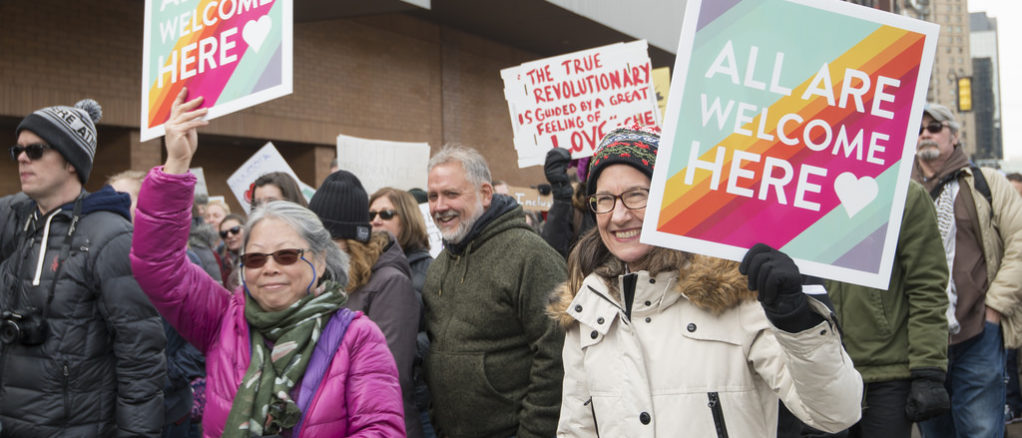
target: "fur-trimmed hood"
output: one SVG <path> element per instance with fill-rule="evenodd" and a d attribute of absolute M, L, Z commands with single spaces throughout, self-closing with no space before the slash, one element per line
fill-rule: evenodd
<path fill-rule="evenodd" d="M 685 264 L 675 271 L 676 281 L 672 284 L 671 291 L 679 294 L 699 308 L 716 315 L 735 307 L 746 301 L 756 299 L 756 292 L 749 290 L 746 276 L 739 273 L 737 262 L 699 255 L 694 255 L 687 258 Z M 548 315 L 566 329 L 576 324 L 576 319 L 567 312 L 578 291 L 569 287 L 567 283 L 562 283 L 552 291 L 547 309 Z M 620 303 L 617 278 L 601 277 L 596 272 L 586 277 L 585 282 L 601 280 L 608 287 L 610 295 Z"/>

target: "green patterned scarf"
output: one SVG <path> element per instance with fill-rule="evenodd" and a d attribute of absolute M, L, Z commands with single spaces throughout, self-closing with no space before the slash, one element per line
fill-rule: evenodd
<path fill-rule="evenodd" d="M 305 373 L 310 357 L 326 323 L 347 300 L 347 296 L 337 282 L 327 281 L 317 289 L 317 293 L 307 295 L 286 309 L 275 312 L 264 312 L 250 296 L 246 296 L 245 316 L 250 328 L 252 353 L 249 366 L 238 389 L 224 428 L 223 437 L 245 438 L 267 434 L 277 434 L 296 425 L 302 413 L 290 395 L 292 389 Z M 273 342 L 272 352 L 266 345 L 266 340 Z"/>

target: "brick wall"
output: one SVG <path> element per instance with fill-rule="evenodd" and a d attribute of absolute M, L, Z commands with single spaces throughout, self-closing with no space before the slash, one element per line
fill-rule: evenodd
<path fill-rule="evenodd" d="M 227 194 L 225 178 L 266 141 L 274 142 L 302 180 L 316 186 L 326 176 L 337 133 L 388 140 L 429 142 L 434 151 L 452 141 L 478 148 L 490 162 L 495 177 L 523 187 L 544 181 L 540 167 L 518 170 L 499 70 L 539 56 L 401 13 L 296 24 L 294 30 L 294 94 L 213 121 L 209 127 L 200 130 L 201 147 L 194 164 L 204 168 L 212 194 Z M 162 161 L 159 140 L 139 143 L 143 2 L 136 0 L 0 1 L 0 130 L 7 135 L 7 146 L 14 144 L 13 129 L 23 116 L 45 105 L 69 105 L 86 96 L 96 99 L 104 108 L 95 167 L 88 189 L 96 190 L 106 176 L 128 168 L 145 169 Z M 6 158 L 0 161 L 0 195 L 18 191 L 16 165 Z"/>

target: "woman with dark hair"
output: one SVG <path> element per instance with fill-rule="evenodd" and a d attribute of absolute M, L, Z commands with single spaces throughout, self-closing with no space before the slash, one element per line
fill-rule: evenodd
<path fill-rule="evenodd" d="M 251 203 L 253 207 L 257 206 L 263 203 L 275 200 L 283 200 L 296 203 L 304 207 L 308 207 L 308 203 L 303 195 L 299 186 L 293 177 L 287 173 L 283 172 L 271 172 L 258 177 L 254 182 L 252 186 L 252 198 Z"/>
<path fill-rule="evenodd" d="M 413 287 L 420 296 L 428 268 L 433 259 L 429 252 L 430 247 L 424 219 L 414 197 L 408 192 L 390 187 L 385 187 L 376 191 L 369 199 L 369 218 L 373 231 L 387 231 L 396 237 L 407 258 L 412 271 L 412 277 Z"/>
<path fill-rule="evenodd" d="M 221 276 L 225 288 L 232 290 L 236 289 L 241 283 L 240 254 L 246 233 L 245 218 L 238 214 L 232 213 L 225 216 L 218 225 L 218 230 L 222 243 L 218 249 L 218 255 L 220 259 Z"/>
<path fill-rule="evenodd" d="M 429 251 L 429 242 L 425 223 L 416 199 L 411 193 L 391 187 L 385 187 L 376 191 L 369 199 L 369 218 L 374 232 L 385 231 L 396 237 L 410 265 L 412 284 L 421 306 L 422 300 L 421 294 L 428 268 L 433 260 Z M 430 420 L 429 407 L 431 396 L 425 381 L 422 364 L 429 349 L 429 341 L 425 331 L 424 318 L 420 318 L 420 323 L 417 335 L 417 348 L 413 372 L 414 376 L 415 392 L 414 398 L 422 425 L 424 436 L 428 438 L 435 436 Z"/>
<path fill-rule="evenodd" d="M 339 249 L 348 254 L 350 261 L 349 279 L 347 286 L 350 296 L 347 307 L 364 313 L 380 327 L 397 364 L 404 406 L 405 426 L 408 436 L 414 438 L 423 438 L 422 427 L 414 400 L 414 363 L 416 355 L 416 337 L 420 323 L 421 305 L 414 292 L 410 278 L 410 267 L 396 238 L 387 232 L 372 232 L 369 220 L 368 196 L 357 176 L 340 169 L 328 176 L 312 198 L 309 208 L 318 215 Z"/>
<path fill-rule="evenodd" d="M 379 328 L 360 313 L 345 309 L 348 257 L 339 250 L 314 213 L 292 202 L 268 202 L 253 210 L 247 222 L 241 257 L 243 285 L 235 291 L 228 291 L 184 258 L 195 178 L 188 170 L 197 146 L 196 127 L 207 125 L 201 97 L 186 103 L 183 89 L 173 104 L 166 128 L 167 163 L 150 171 L 140 192 L 131 256 L 133 274 L 155 307 L 186 339 L 207 356 L 206 404 L 202 422 L 205 437 L 289 436 L 294 437 L 404 437 L 401 397 L 396 367 Z"/>
<path fill-rule="evenodd" d="M 603 139 L 592 160 L 586 186 L 590 207 L 596 216 L 596 228 L 583 235 L 568 257 L 568 281 L 551 299 L 550 314 L 567 330 L 563 350 L 564 374 L 562 404 L 557 433 L 559 437 L 775 436 L 777 428 L 779 399 L 798 417 L 817 429 L 836 433 L 859 420 L 862 383 L 835 330 L 829 309 L 804 293 L 798 268 L 786 254 L 759 243 L 747 252 L 741 265 L 734 262 L 645 244 L 640 239 L 660 136 L 658 129 L 615 129 Z"/>

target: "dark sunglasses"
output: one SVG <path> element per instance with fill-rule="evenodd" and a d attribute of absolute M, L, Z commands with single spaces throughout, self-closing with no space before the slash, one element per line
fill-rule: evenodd
<path fill-rule="evenodd" d="M 304 253 L 304 249 L 283 249 L 270 253 L 246 253 L 241 256 L 242 265 L 247 268 L 256 269 L 263 267 L 266 263 L 268 259 L 271 255 L 276 263 L 284 266 L 293 264 L 299 260 Z"/>
<path fill-rule="evenodd" d="M 25 152 L 27 156 L 30 160 L 38 160 L 42 157 L 46 149 L 50 148 L 50 145 L 38 143 L 36 144 L 32 144 L 25 146 L 16 145 L 11 147 L 10 150 L 12 160 L 17 161 L 21 153 Z"/>
<path fill-rule="evenodd" d="M 921 135 L 924 130 L 928 131 L 932 134 L 936 134 L 941 132 L 945 126 L 942 122 L 932 121 L 925 126 L 921 126 L 919 130 L 919 135 Z"/>
<path fill-rule="evenodd" d="M 226 230 L 220 231 L 219 234 L 222 239 L 226 239 L 229 234 L 233 234 L 236 235 L 240 233 L 241 229 L 242 229 L 240 225 L 239 226 L 235 226 L 230 228 Z"/>
<path fill-rule="evenodd" d="M 398 214 L 395 210 L 387 210 L 375 211 L 369 210 L 369 219 L 370 221 L 374 220 L 377 215 L 378 214 L 382 220 L 390 220 Z"/>

